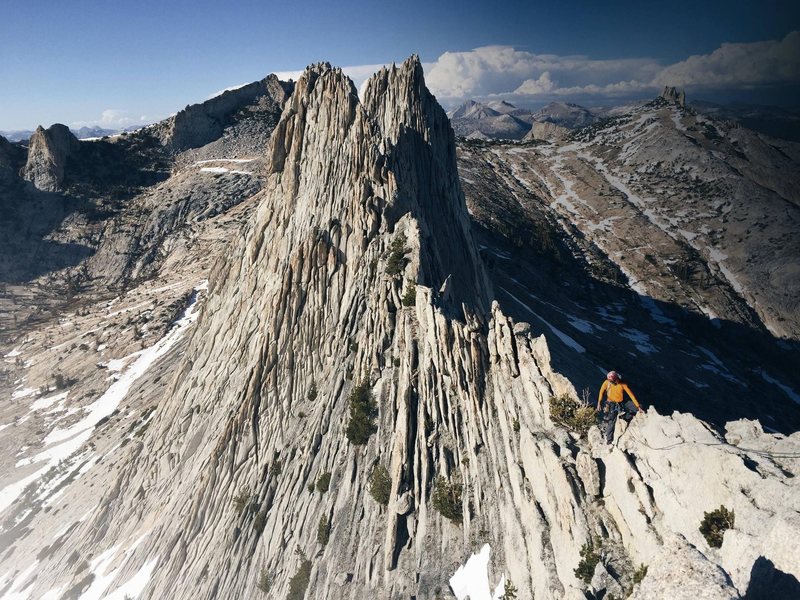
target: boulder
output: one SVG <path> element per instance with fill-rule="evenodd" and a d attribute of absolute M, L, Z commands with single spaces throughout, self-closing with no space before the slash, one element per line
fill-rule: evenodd
<path fill-rule="evenodd" d="M 724 570 L 706 557 L 681 536 L 676 535 L 670 537 L 665 544 L 664 551 L 648 567 L 647 573 L 641 582 L 635 588 L 630 600 L 731 600 L 742 598 Z"/>

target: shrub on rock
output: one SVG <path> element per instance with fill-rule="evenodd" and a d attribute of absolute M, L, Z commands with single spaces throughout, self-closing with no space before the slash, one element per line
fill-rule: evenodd
<path fill-rule="evenodd" d="M 729 510 L 724 505 L 719 508 L 710 512 L 704 512 L 704 517 L 700 525 L 699 529 L 705 538 L 710 547 L 719 548 L 722 546 L 724 532 L 728 529 L 733 528 L 735 520 L 734 512 Z"/>

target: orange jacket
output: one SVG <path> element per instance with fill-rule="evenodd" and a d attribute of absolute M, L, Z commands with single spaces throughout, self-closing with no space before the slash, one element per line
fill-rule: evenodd
<path fill-rule="evenodd" d="M 599 411 L 604 392 L 607 394 L 607 401 L 615 403 L 619 403 L 623 402 L 625 392 L 627 393 L 633 402 L 637 409 L 642 409 L 641 408 L 635 396 L 628 386 L 628 385 L 623 382 L 613 383 L 606 379 L 601 386 L 598 398 L 598 409 Z"/>

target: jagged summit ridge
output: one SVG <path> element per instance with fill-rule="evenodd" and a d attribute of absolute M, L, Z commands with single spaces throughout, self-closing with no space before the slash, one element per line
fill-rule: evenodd
<path fill-rule="evenodd" d="M 447 288 L 448 296 L 466 302 L 482 312 L 487 309 L 490 288 L 471 238 L 469 220 L 458 178 L 454 137 L 447 115 L 427 88 L 419 59 L 415 54 L 400 66 L 382 69 L 365 85 L 364 104 L 369 114 L 376 119 L 385 138 L 391 145 L 387 152 L 387 162 L 398 177 L 396 189 L 392 190 L 398 212 L 408 211 L 418 217 L 422 228 L 422 283 L 438 290 L 450 276 Z M 433 223 L 437 230 L 435 234 L 429 228 Z"/>

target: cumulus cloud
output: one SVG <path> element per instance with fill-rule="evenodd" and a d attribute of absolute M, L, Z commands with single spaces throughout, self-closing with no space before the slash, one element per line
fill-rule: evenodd
<path fill-rule="evenodd" d="M 549 71 L 545 71 L 538 79 L 527 79 L 513 92 L 516 94 L 530 94 L 528 95 L 544 94 L 552 92 L 556 85 L 551 78 Z"/>
<path fill-rule="evenodd" d="M 658 85 L 674 85 L 700 89 L 734 87 L 748 88 L 789 83 L 800 84 L 800 31 L 795 31 L 788 34 L 784 39 L 751 43 L 725 43 L 708 55 L 695 55 L 663 69 L 652 82 Z"/>
<path fill-rule="evenodd" d="M 487 46 L 464 52 L 446 52 L 434 62 L 426 65 L 426 81 L 437 96 L 446 99 L 453 99 L 507 94 L 536 95 L 557 94 L 560 88 L 582 87 L 588 85 L 603 86 L 627 80 L 649 80 L 662 68 L 655 60 L 644 58 L 599 60 L 580 55 L 563 56 L 550 54 L 536 54 L 504 46 Z"/>
<path fill-rule="evenodd" d="M 526 79 L 538 77 L 547 70 L 552 70 L 553 62 L 560 57 L 552 55 L 537 55 L 515 49 L 508 46 L 485 46 L 466 52 L 445 52 L 436 61 L 425 66 L 427 84 L 439 95 L 446 98 L 486 95 L 513 89 Z"/>
<path fill-rule="evenodd" d="M 797 84 L 800 80 L 800 32 L 794 31 L 783 39 L 751 43 L 725 43 L 709 54 L 692 56 L 677 63 L 665 65 L 652 58 L 595 59 L 580 55 L 567 56 L 531 53 L 508 46 L 486 46 L 463 52 L 446 52 L 435 61 L 425 65 L 427 86 L 445 103 L 470 98 L 499 97 L 545 100 L 568 96 L 622 97 L 656 92 L 665 85 L 673 85 L 690 89 L 739 89 L 773 85 Z"/>

